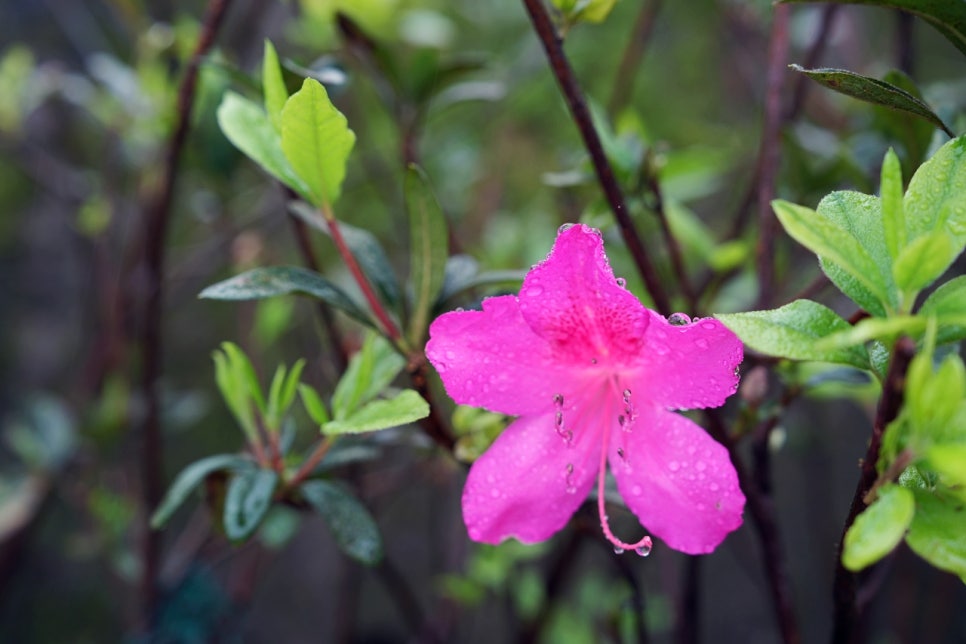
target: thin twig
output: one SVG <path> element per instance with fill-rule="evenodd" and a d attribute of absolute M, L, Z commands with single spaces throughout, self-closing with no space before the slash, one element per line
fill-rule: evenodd
<path fill-rule="evenodd" d="M 625 106 L 632 95 L 636 76 L 651 38 L 656 20 L 661 7 L 661 0 L 651 0 L 643 3 L 631 31 L 631 36 L 622 56 L 615 79 L 611 96 L 608 106 L 608 113 L 612 116 L 617 115 Z"/>
<path fill-rule="evenodd" d="M 776 520 L 773 501 L 759 490 L 755 479 L 746 468 L 738 453 L 735 445 L 716 410 L 705 410 L 709 423 L 708 432 L 728 450 L 730 458 L 735 468 L 740 486 L 746 497 L 746 507 L 750 513 L 762 548 L 763 563 L 771 592 L 771 597 L 783 642 L 787 644 L 800 644 L 801 636 L 794 612 L 788 573 Z"/>
<path fill-rule="evenodd" d="M 653 210 L 657 217 L 670 257 L 672 268 L 676 276 L 681 293 L 684 298 L 689 312 L 693 315 L 698 314 L 697 299 L 689 280 L 680 246 L 670 227 L 660 182 L 656 170 L 653 166 L 650 151 L 644 165 L 643 172 L 645 181 L 654 201 Z"/>
<path fill-rule="evenodd" d="M 142 394 L 146 407 L 141 436 L 141 471 L 144 526 L 144 540 L 142 552 L 141 627 L 147 632 L 153 627 L 158 593 L 157 581 L 160 555 L 160 534 L 151 529 L 147 522 L 153 510 L 160 502 L 163 491 L 162 480 L 162 444 L 159 381 L 162 370 L 162 339 L 163 287 L 165 260 L 165 243 L 182 150 L 186 141 L 191 122 L 191 115 L 200 63 L 213 44 L 229 5 L 229 0 L 210 0 L 200 35 L 179 88 L 177 100 L 177 121 L 166 150 L 159 189 L 147 203 L 143 240 L 145 245 L 143 262 L 147 294 L 143 310 L 143 328 L 140 340 L 142 356 Z"/>
<path fill-rule="evenodd" d="M 842 553 L 845 534 L 865 507 L 864 499 L 876 482 L 877 472 L 876 468 L 884 430 L 898 415 L 903 402 L 906 374 L 915 351 L 915 344 L 911 339 L 903 337 L 897 342 L 886 378 L 874 421 L 869 446 L 862 462 L 860 475 L 836 552 L 836 566 L 833 590 L 834 612 L 832 640 L 834 644 L 847 644 L 853 640 L 859 615 L 859 608 L 856 601 L 858 584 L 856 574 L 845 569 L 842 563 Z"/>
<path fill-rule="evenodd" d="M 808 70 L 816 67 L 828 43 L 835 20 L 841 5 L 831 4 L 823 7 L 821 21 L 817 34 L 804 59 L 803 66 Z M 787 122 L 795 120 L 803 108 L 807 91 L 814 82 L 804 74 L 798 74 L 795 81 L 789 106 L 785 116 Z"/>
<path fill-rule="evenodd" d="M 624 240 L 657 310 L 665 315 L 671 313 L 669 298 L 665 292 L 660 278 L 633 224 L 623 194 L 604 151 L 579 84 L 563 50 L 562 41 L 549 15 L 540 0 L 523 0 L 537 35 L 547 55 L 551 68 L 563 94 L 571 114 L 584 142 L 599 182 L 616 220 Z"/>
<path fill-rule="evenodd" d="M 780 133 L 782 125 L 782 91 L 788 56 L 790 6 L 780 4 L 775 6 L 768 55 L 764 117 L 759 159 L 757 191 L 759 222 L 759 234 L 757 250 L 757 269 L 759 288 L 757 308 L 762 309 L 768 308 L 773 297 L 775 274 L 774 270 L 775 252 L 774 244 L 778 228 L 777 221 L 770 205 L 775 196 L 775 186 L 779 160 Z"/>

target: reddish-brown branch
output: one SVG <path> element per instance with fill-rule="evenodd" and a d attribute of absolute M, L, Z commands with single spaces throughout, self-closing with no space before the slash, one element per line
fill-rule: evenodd
<path fill-rule="evenodd" d="M 910 338 L 901 338 L 896 344 L 874 420 L 869 446 L 862 462 L 860 475 L 836 552 L 836 567 L 833 590 L 834 614 L 832 640 L 834 644 L 847 644 L 853 641 L 859 613 L 857 598 L 858 579 L 856 574 L 845 569 L 842 563 L 842 552 L 845 534 L 854 522 L 859 513 L 866 507 L 864 500 L 876 482 L 877 476 L 876 468 L 884 430 L 898 415 L 903 402 L 906 374 L 915 352 L 915 344 Z"/>
<path fill-rule="evenodd" d="M 166 149 L 159 188 L 147 203 L 143 236 L 144 249 L 143 270 L 147 295 L 144 303 L 141 335 L 142 371 L 141 388 L 146 407 L 141 434 L 140 461 L 144 526 L 144 540 L 142 552 L 142 628 L 149 631 L 153 626 L 158 593 L 157 583 L 160 549 L 160 535 L 148 526 L 148 518 L 161 499 L 163 491 L 162 472 L 162 442 L 159 381 L 162 370 L 163 346 L 162 342 L 163 282 L 165 263 L 165 243 L 182 150 L 186 141 L 191 122 L 191 115 L 200 64 L 213 44 L 229 5 L 229 0 L 211 0 L 207 9 L 200 36 L 179 87 L 176 111 L 176 125 Z"/>
<path fill-rule="evenodd" d="M 548 58 L 551 68 L 563 94 L 573 119 L 579 131 L 589 155 L 597 177 L 626 244 L 657 310 L 666 316 L 671 312 L 669 298 L 665 292 L 660 278 L 634 226 L 622 192 L 613 172 L 593 123 L 590 112 L 573 70 L 564 52 L 561 39 L 552 20 L 540 0 L 523 0 L 535 30 Z"/>

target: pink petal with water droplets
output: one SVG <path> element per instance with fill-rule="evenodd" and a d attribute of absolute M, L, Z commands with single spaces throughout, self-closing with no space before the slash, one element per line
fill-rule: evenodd
<path fill-rule="evenodd" d="M 631 388 L 663 407 L 671 409 L 688 409 L 718 407 L 737 390 L 739 379 L 735 371 L 743 359 L 743 346 L 738 337 L 718 321 L 710 318 L 701 319 L 687 325 L 677 326 L 669 324 L 665 318 L 649 310 L 650 321 L 645 333 L 645 350 L 641 357 L 642 369 Z"/>
<path fill-rule="evenodd" d="M 579 365 L 590 364 L 593 359 L 603 363 L 625 362 L 640 351 L 648 319 L 646 311 L 636 297 L 617 283 L 603 249 L 603 242 L 599 232 L 581 224 L 560 231 L 548 258 L 528 272 L 520 292 L 520 305 L 523 316 L 537 334 L 554 346 L 560 359 Z"/>
<path fill-rule="evenodd" d="M 512 423 L 471 467 L 462 496 L 463 517 L 470 537 L 475 541 L 496 544 L 510 537 L 529 543 L 545 540 L 562 528 L 585 499 L 593 486 L 598 469 L 601 443 L 599 431 L 575 432 L 570 445 L 554 430 L 554 414 L 521 418 Z"/>
<path fill-rule="evenodd" d="M 481 407 L 498 412 L 513 415 L 545 413 L 553 407 L 554 394 L 568 395 L 577 386 L 572 383 L 572 374 L 554 359 L 552 349 L 546 341 L 534 334 L 521 315 L 516 296 L 501 296 L 483 300 L 483 311 L 457 311 L 446 313 L 435 320 L 430 327 L 430 339 L 426 346 L 426 355 L 439 373 L 448 394 L 456 403 Z"/>
<path fill-rule="evenodd" d="M 622 497 L 647 530 L 674 549 L 691 554 L 710 553 L 732 531 L 741 525 L 745 498 L 739 487 L 736 473 L 726 449 L 690 420 L 680 415 L 655 408 L 639 410 L 640 414 L 631 432 L 614 431 L 609 450 L 609 461 Z"/>

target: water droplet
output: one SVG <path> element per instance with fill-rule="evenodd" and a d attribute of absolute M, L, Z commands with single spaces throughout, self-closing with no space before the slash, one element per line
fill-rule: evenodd
<path fill-rule="evenodd" d="M 652 550 L 652 547 L 647 545 L 641 545 L 635 549 L 635 553 L 639 556 L 644 557 L 648 557 Z"/>
<path fill-rule="evenodd" d="M 626 279 L 622 277 L 618 277 L 617 279 L 616 277 L 616 282 L 619 287 L 624 288 L 626 287 Z"/>
<path fill-rule="evenodd" d="M 719 485 L 716 483 L 712 482 L 709 487 L 711 491 L 718 491 L 719 489 Z"/>
<path fill-rule="evenodd" d="M 702 322 L 701 327 L 707 330 L 714 330 L 718 328 L 716 323 L 715 322 L 710 321 L 706 322 Z"/>
<path fill-rule="evenodd" d="M 691 324 L 691 318 L 686 313 L 677 312 L 672 314 L 668 317 L 668 321 L 671 325 L 676 326 L 682 326 Z"/>
<path fill-rule="evenodd" d="M 565 232 L 575 226 L 577 224 L 571 223 L 565 223 L 558 228 L 558 234 Z"/>
<path fill-rule="evenodd" d="M 451 350 L 447 350 L 445 353 L 445 357 L 448 359 L 452 359 L 451 360 L 456 358 L 456 354 L 455 352 Z"/>
<path fill-rule="evenodd" d="M 541 295 L 545 289 L 538 285 L 530 286 L 524 290 L 524 294 L 529 297 L 536 297 Z"/>
<path fill-rule="evenodd" d="M 668 464 L 668 469 L 672 471 L 673 472 L 677 472 L 680 468 L 680 464 L 676 461 L 670 461 Z"/>
<path fill-rule="evenodd" d="M 564 403 L 564 399 L 563 395 L 558 393 L 559 394 L 555 394 L 553 399 L 556 407 L 560 408 L 562 407 Z"/>
<path fill-rule="evenodd" d="M 703 350 L 707 350 L 709 348 L 709 344 L 707 340 L 703 338 L 700 338 L 695 341 L 695 345 L 699 348 Z"/>
<path fill-rule="evenodd" d="M 569 486 L 565 489 L 568 494 L 576 494 L 577 490 L 575 486 L 571 485 L 567 485 Z"/>
<path fill-rule="evenodd" d="M 624 459 L 625 457 L 625 453 L 623 449 L 623 448 L 618 447 L 620 448 L 617 448 L 617 453 L 619 457 L 619 458 Z"/>
<path fill-rule="evenodd" d="M 625 416 L 619 414 L 618 419 L 618 423 L 622 428 L 625 426 L 626 420 Z"/>
<path fill-rule="evenodd" d="M 491 496 L 494 498 L 499 498 L 501 495 L 499 490 L 495 488 L 491 489 Z"/>
<path fill-rule="evenodd" d="M 703 461 L 698 461 L 695 465 L 695 466 L 698 471 L 702 471 L 706 470 L 707 466 L 705 462 Z"/>
<path fill-rule="evenodd" d="M 669 352 L 669 348 L 664 344 L 660 342 L 655 342 L 651 344 L 651 348 L 659 355 L 667 355 Z"/>
<path fill-rule="evenodd" d="M 618 546 L 614 546 L 613 550 L 616 555 L 620 555 L 624 553 L 625 551 L 624 549 Z"/>
<path fill-rule="evenodd" d="M 598 360 L 596 358 L 592 358 L 591 360 L 591 364 L 594 365 L 598 364 Z"/>
<path fill-rule="evenodd" d="M 641 487 L 642 486 L 636 485 L 632 487 L 632 494 L 635 496 L 639 496 L 641 495 L 643 491 Z"/>

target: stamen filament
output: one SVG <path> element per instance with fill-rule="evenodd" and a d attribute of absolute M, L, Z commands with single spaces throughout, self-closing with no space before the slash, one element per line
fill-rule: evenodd
<path fill-rule="evenodd" d="M 605 512 L 605 484 L 608 450 L 610 438 L 610 427 L 605 427 L 603 433 L 602 446 L 598 477 L 598 510 L 600 522 L 604 535 L 615 548 L 615 552 L 619 551 L 633 550 L 643 555 L 649 553 L 653 545 L 650 537 L 646 535 L 640 540 L 632 545 L 617 538 L 610 529 L 608 518 Z"/>

